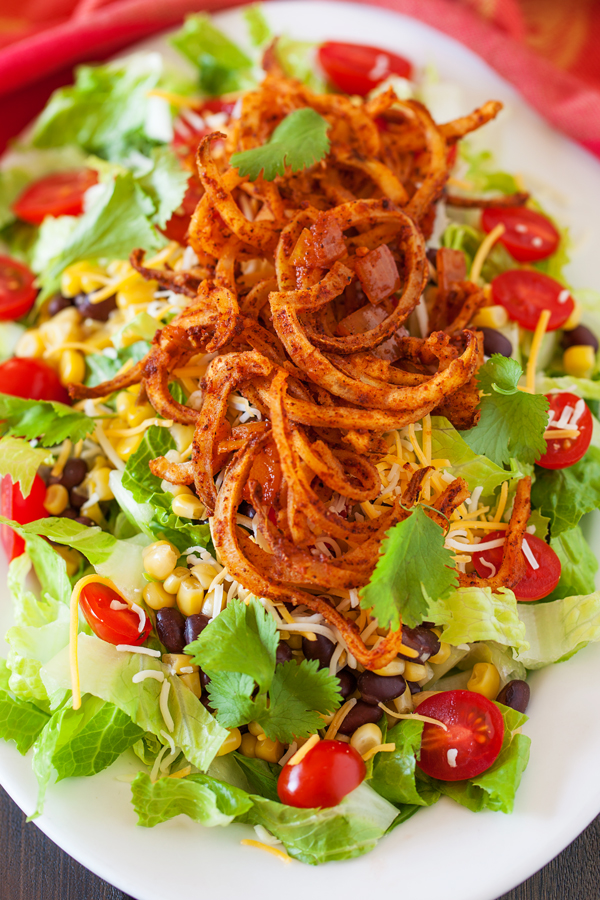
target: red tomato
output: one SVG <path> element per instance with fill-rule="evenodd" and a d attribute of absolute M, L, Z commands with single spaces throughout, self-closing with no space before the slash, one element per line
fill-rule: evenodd
<path fill-rule="evenodd" d="M 25 524 L 49 516 L 43 504 L 46 496 L 46 485 L 39 475 L 35 476 L 31 491 L 27 497 L 23 497 L 19 484 L 13 484 L 11 477 L 7 475 L 2 478 L 0 486 L 0 509 L 3 516 L 21 524 Z M 0 535 L 7 557 L 11 560 L 22 554 L 25 549 L 25 541 L 8 526 L 2 525 Z"/>
<path fill-rule="evenodd" d="M 80 594 L 80 606 L 87 622 L 95 634 L 101 639 L 112 644 L 142 645 L 145 641 L 153 628 L 147 614 L 143 630 L 139 631 L 140 618 L 132 609 L 111 609 L 111 603 L 115 601 L 123 603 L 122 597 L 114 590 L 107 585 L 97 582 L 93 582 L 85 585 Z"/>
<path fill-rule="evenodd" d="M 525 556 L 526 574 L 512 589 L 518 601 L 530 601 L 542 599 L 552 592 L 560 580 L 561 570 L 561 563 L 556 553 L 542 539 L 530 534 L 526 534 L 525 539 L 539 567 L 535 570 Z M 491 573 L 489 566 L 485 566 L 482 560 L 492 564 L 497 569 L 501 566 L 503 547 L 498 547 L 478 553 L 473 553 L 472 558 L 473 564 L 478 574 L 483 577 L 489 577 Z M 490 533 L 486 538 L 486 542 L 505 538 L 507 532 L 501 531 Z"/>
<path fill-rule="evenodd" d="M 338 805 L 345 796 L 359 786 L 364 779 L 366 772 L 365 764 L 359 753 L 349 744 L 336 740 L 320 740 L 297 765 L 286 764 L 280 773 L 277 786 L 278 795 L 282 803 L 299 808 L 328 808 Z"/>
<path fill-rule="evenodd" d="M 14 320 L 23 316 L 30 310 L 34 303 L 37 295 L 37 290 L 34 286 L 35 276 L 27 267 L 9 257 L 0 256 L 0 321 Z"/>
<path fill-rule="evenodd" d="M 419 704 L 418 713 L 440 720 L 447 726 L 447 730 L 430 723 L 425 723 L 422 735 L 420 758 L 416 764 L 429 776 L 446 781 L 460 781 L 475 777 L 489 768 L 496 760 L 500 752 L 504 735 L 504 722 L 499 709 L 483 695 L 465 690 L 452 690 L 432 695 Z"/>
<path fill-rule="evenodd" d="M 363 97 L 389 76 L 393 74 L 410 80 L 412 73 L 412 64 L 404 58 L 386 50 L 370 46 L 331 41 L 323 43 L 319 50 L 319 61 L 329 78 L 337 89 L 348 94 L 357 94 Z"/>
<path fill-rule="evenodd" d="M 481 220 L 482 229 L 488 233 L 499 224 L 503 224 L 506 230 L 499 240 L 518 262 L 530 262 L 546 258 L 555 252 L 560 240 L 559 233 L 551 221 L 543 215 L 526 207 L 494 208 L 488 207 L 483 210 Z"/>
<path fill-rule="evenodd" d="M 492 297 L 494 303 L 504 306 L 510 318 L 519 323 L 523 328 L 534 331 L 542 311 L 546 309 L 551 312 L 547 330 L 552 331 L 562 327 L 570 316 L 574 309 L 574 302 L 568 291 L 558 282 L 546 275 L 536 271 L 515 269 L 503 273 L 492 280 Z"/>
<path fill-rule="evenodd" d="M 575 426 L 579 432 L 579 436 L 575 438 L 552 439 L 547 442 L 547 452 L 536 462 L 539 466 L 549 469 L 560 469 L 573 465 L 581 459 L 587 451 L 591 442 L 593 427 L 592 415 L 588 407 L 584 402 L 584 409 Z M 549 428 L 556 429 L 564 408 L 569 407 L 574 411 L 576 406 L 580 401 L 580 397 L 568 392 L 545 395 L 550 403 L 550 413 L 553 423 Z"/>
<path fill-rule="evenodd" d="M 14 396 L 22 397 L 26 399 L 55 401 L 67 404 L 71 401 L 66 390 L 62 385 L 55 371 L 41 360 L 15 357 L 0 364 L 0 392 Z"/>
<path fill-rule="evenodd" d="M 170 241 L 176 241 L 182 245 L 186 244 L 187 234 L 191 218 L 203 194 L 202 188 L 195 176 L 191 176 L 188 182 L 188 186 L 180 207 L 171 217 L 167 223 L 163 232 Z"/>
<path fill-rule="evenodd" d="M 33 224 L 40 224 L 46 216 L 56 217 L 64 215 L 79 216 L 83 211 L 83 194 L 98 181 L 97 173 L 93 169 L 83 168 L 54 173 L 30 184 L 20 195 L 12 206 L 13 212 L 21 219 Z"/>
<path fill-rule="evenodd" d="M 256 458 L 252 466 L 247 483 L 244 487 L 242 496 L 248 503 L 252 500 L 249 488 L 250 481 L 256 481 L 262 488 L 261 498 L 266 507 L 271 505 L 280 492 L 282 477 L 281 466 L 274 441 L 270 440 L 264 446 Z"/>

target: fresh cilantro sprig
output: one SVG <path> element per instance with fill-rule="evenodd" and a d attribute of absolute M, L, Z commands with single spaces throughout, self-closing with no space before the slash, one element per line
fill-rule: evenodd
<path fill-rule="evenodd" d="M 64 404 L 54 401 L 30 400 L 0 393 L 0 429 L 3 435 L 11 435 L 29 440 L 38 439 L 38 443 L 43 447 L 51 447 L 62 443 L 67 437 L 75 443 L 95 431 L 95 421 L 86 415 Z"/>
<path fill-rule="evenodd" d="M 255 720 L 260 724 L 269 738 L 290 742 L 296 737 L 307 737 L 324 724 L 320 714 L 330 713 L 340 706 L 339 681 L 325 669 L 319 669 L 316 661 L 291 662 L 276 666 L 277 631 L 274 621 L 255 598 L 248 605 L 235 598 L 186 650 L 192 657 L 192 662 L 199 665 L 210 678 L 208 689 L 211 707 L 215 709 L 217 721 L 229 729 Z"/>
<path fill-rule="evenodd" d="M 231 164 L 239 169 L 240 175 L 249 177 L 254 182 L 262 172 L 265 181 L 273 181 L 277 175 L 283 176 L 287 165 L 294 173 L 323 160 L 330 148 L 330 143 L 327 133 L 330 123 L 311 108 L 303 108 L 290 113 L 275 129 L 270 139 L 265 145 L 232 155 Z"/>
<path fill-rule="evenodd" d="M 401 621 L 409 627 L 414 627 L 427 618 L 430 600 L 439 598 L 457 586 L 457 578 L 452 553 L 444 547 L 444 531 L 438 524 L 428 517 L 421 507 L 416 507 L 408 518 L 392 527 L 386 534 L 381 547 L 381 554 L 370 581 L 361 591 L 361 607 L 365 609 L 371 608 L 380 625 L 397 630 Z"/>
<path fill-rule="evenodd" d="M 531 394 L 518 390 L 518 383 L 524 371 L 516 360 L 495 354 L 480 369 L 477 375 L 478 386 L 483 392 L 480 404 L 481 417 L 479 423 L 473 428 L 460 434 L 474 452 L 483 454 L 500 466 L 509 464 L 511 457 L 525 463 L 532 463 L 546 452 L 546 443 L 543 436 L 547 426 L 549 405 L 547 400 L 542 394 Z"/>

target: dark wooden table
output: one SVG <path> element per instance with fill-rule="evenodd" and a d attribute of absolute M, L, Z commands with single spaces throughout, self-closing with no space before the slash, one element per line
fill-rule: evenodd
<path fill-rule="evenodd" d="M 0 900 L 134 900 L 95 876 L 60 850 L 33 824 L 25 825 L 25 817 L 0 787 Z M 600 815 L 565 851 L 529 880 L 505 895 L 498 900 L 600 900 Z"/>

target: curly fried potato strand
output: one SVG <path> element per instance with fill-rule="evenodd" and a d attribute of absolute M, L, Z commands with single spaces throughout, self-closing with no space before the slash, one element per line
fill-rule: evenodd
<path fill-rule="evenodd" d="M 384 506 L 377 502 L 383 488 L 377 462 L 391 452 L 385 434 L 410 425 L 435 411 L 465 429 L 477 423 L 479 395 L 475 375 L 483 360 L 482 336 L 471 323 L 486 298 L 448 249 L 438 253 L 448 271 L 428 301 L 430 328 L 412 337 L 405 326 L 421 301 L 429 276 L 425 242 L 449 176 L 448 147 L 498 114 L 502 105 L 494 101 L 453 122 L 438 126 L 422 103 L 399 100 L 391 88 L 366 102 L 334 94 L 318 95 L 300 82 L 284 77 L 272 44 L 263 57 L 266 77 L 260 87 L 243 95 L 241 117 L 200 141 L 196 161 L 202 191 L 187 234 L 198 261 L 189 269 L 146 267 L 142 250 L 133 251 L 130 264 L 145 278 L 189 299 L 189 306 L 158 331 L 143 361 L 97 387 L 69 386 L 74 399 L 105 397 L 137 383 L 159 414 L 194 428 L 190 459 L 177 462 L 163 456 L 149 462 L 153 474 L 175 485 L 192 485 L 210 517 L 215 548 L 231 577 L 258 596 L 308 607 L 336 629 L 360 666 L 381 669 L 399 653 L 402 628 L 366 647 L 353 620 L 337 610 L 326 594 L 360 589 L 372 576 L 386 531 L 409 516 L 424 489 L 434 483 L 434 465 L 405 464 L 398 488 Z M 232 154 L 264 145 L 288 113 L 309 106 L 328 121 L 331 146 L 325 161 L 302 171 L 252 182 L 228 163 Z M 521 544 L 529 510 L 529 480 L 520 481 L 500 569 L 490 580 L 461 573 L 462 585 L 512 586 L 524 570 Z M 449 517 L 468 497 L 467 483 L 457 477 L 423 509 L 446 531 Z M 180 375 L 188 389 L 191 376 L 199 378 L 192 403 L 177 403 L 168 388 Z M 247 516 L 237 518 L 242 496 L 255 510 L 250 534 Z M 276 489 L 266 484 L 267 457 L 279 472 Z M 378 284 L 380 260 L 387 266 L 383 289 Z M 369 504 L 370 516 L 357 516 L 356 504 Z M 449 202 L 467 206 L 473 203 L 445 194 Z M 231 410 L 252 410 L 234 420 Z M 506 203 L 525 202 L 517 194 Z M 322 549 L 335 545 L 335 556 Z"/>

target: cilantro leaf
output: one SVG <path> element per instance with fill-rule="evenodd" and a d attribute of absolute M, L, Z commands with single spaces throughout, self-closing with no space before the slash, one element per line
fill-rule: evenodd
<path fill-rule="evenodd" d="M 29 400 L 9 395 L 0 394 L 0 418 L 4 435 L 12 435 L 30 440 L 38 439 L 41 446 L 50 447 L 62 443 L 67 437 L 76 442 L 94 432 L 95 428 L 94 420 L 86 415 L 64 404 L 53 401 Z"/>
<path fill-rule="evenodd" d="M 427 516 L 421 507 L 417 507 L 408 518 L 392 527 L 387 533 L 382 543 L 380 558 L 369 583 L 361 590 L 361 607 L 367 609 L 371 607 L 381 626 L 398 629 L 401 619 L 408 627 L 415 627 L 427 617 L 429 601 L 443 595 L 458 585 L 451 551 L 444 548 L 444 533 L 441 527 Z"/>
<path fill-rule="evenodd" d="M 293 660 L 277 666 L 269 692 L 270 704 L 263 714 L 254 719 L 262 725 L 267 737 L 289 743 L 296 737 L 308 737 L 323 726 L 323 720 L 319 713 L 327 714 L 335 711 L 340 705 L 340 681 L 329 673 L 328 669 L 319 668 L 316 660 L 305 660 L 298 664 Z"/>
<path fill-rule="evenodd" d="M 214 96 L 239 90 L 249 85 L 249 79 L 252 62 L 246 54 L 241 50 L 222 32 L 214 26 L 206 14 L 198 14 L 187 17 L 182 29 L 170 39 L 171 44 L 194 65 L 198 66 L 200 87 L 203 92 Z"/>
<path fill-rule="evenodd" d="M 254 679 L 248 675 L 235 672 L 210 672 L 211 680 L 207 686 L 211 707 L 216 710 L 216 717 L 219 724 L 226 728 L 232 728 L 253 721 L 261 719 L 264 714 L 268 715 L 266 704 L 266 695 L 262 694 L 253 701 L 252 696 L 256 688 Z"/>
<path fill-rule="evenodd" d="M 525 393 L 517 388 L 523 370 L 516 360 L 495 354 L 480 369 L 477 375 L 478 384 L 483 393 L 480 403 L 481 417 L 477 426 L 461 433 L 464 439 L 474 452 L 483 454 L 499 465 L 509 464 L 511 457 L 526 463 L 532 463 L 546 451 L 546 443 L 543 436 L 548 420 L 549 403 L 543 395 Z"/>
<path fill-rule="evenodd" d="M 0 440 L 0 475 L 10 475 L 13 483 L 19 483 L 21 492 L 24 498 L 29 495 L 36 474 L 39 466 L 47 462 L 51 458 L 46 450 L 33 448 L 28 442 L 14 437 L 7 436 Z"/>
<path fill-rule="evenodd" d="M 235 672 L 247 675 L 257 683 L 262 691 L 267 691 L 273 678 L 278 640 L 278 635 L 274 620 L 256 599 L 252 599 L 248 605 L 238 599 L 233 599 L 224 610 L 200 635 L 186 650 L 193 658 L 193 663 L 199 665 L 205 671 L 212 673 L 227 672 Z"/>
<path fill-rule="evenodd" d="M 249 176 L 252 181 L 256 181 L 262 170 L 265 181 L 273 181 L 277 175 L 284 175 L 286 165 L 291 167 L 292 172 L 297 172 L 322 160 L 329 153 L 330 143 L 327 133 L 330 126 L 326 120 L 311 108 L 303 108 L 290 113 L 275 129 L 268 143 L 263 146 L 232 155 L 231 164 L 239 168 L 240 175 Z"/>

